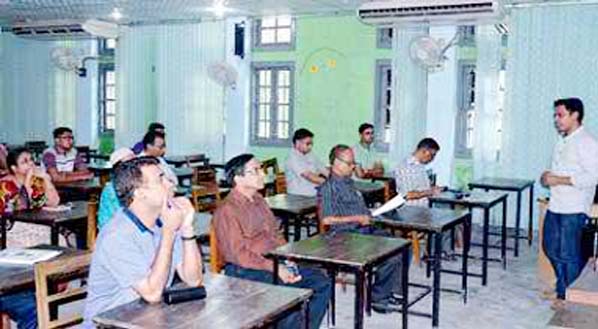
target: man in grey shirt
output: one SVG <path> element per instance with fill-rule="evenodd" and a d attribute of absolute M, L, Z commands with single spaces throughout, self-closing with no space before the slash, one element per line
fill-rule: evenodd
<path fill-rule="evenodd" d="M 104 311 L 140 298 L 151 303 L 159 302 L 164 289 L 172 283 L 175 269 L 182 280 L 189 286 L 199 286 L 203 280 L 201 259 L 193 231 L 193 219 L 194 209 L 187 198 L 173 198 L 173 185 L 160 168 L 158 160 L 152 157 L 141 157 L 119 164 L 115 169 L 114 185 L 119 199 L 125 207 L 117 212 L 109 223 L 103 228 L 98 237 L 91 264 L 84 318 L 84 328 L 93 328 L 92 318 Z"/>
<path fill-rule="evenodd" d="M 311 152 L 313 144 L 313 133 L 305 128 L 296 130 L 293 137 L 293 147 L 289 153 L 285 163 L 285 174 L 287 182 L 287 190 L 289 194 L 303 195 L 308 196 L 316 196 L 317 192 L 316 187 L 323 183 L 328 175 L 328 171 L 324 166 Z"/>

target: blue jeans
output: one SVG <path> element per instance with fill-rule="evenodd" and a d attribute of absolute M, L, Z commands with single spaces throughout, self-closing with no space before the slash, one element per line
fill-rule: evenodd
<path fill-rule="evenodd" d="M 26 290 L 28 291 L 0 296 L 0 312 L 7 313 L 10 318 L 17 323 L 18 329 L 37 329 L 37 318 L 35 294 L 33 290 Z"/>
<path fill-rule="evenodd" d="M 556 275 L 556 288 L 557 298 L 561 299 L 565 299 L 566 288 L 577 278 L 584 266 L 582 258 L 581 247 L 582 230 L 587 220 L 587 215 L 582 213 L 572 214 L 560 214 L 547 211 L 544 222 L 543 239 L 543 245 L 545 252 L 553 267 Z"/>
<path fill-rule="evenodd" d="M 321 272 L 314 269 L 300 267 L 299 271 L 302 278 L 299 282 L 292 284 L 283 284 L 292 287 L 312 289 L 313 293 L 309 303 L 309 328 L 319 328 L 324 316 L 329 301 L 331 296 L 331 286 L 330 279 Z M 272 272 L 266 271 L 243 268 L 237 265 L 228 263 L 225 267 L 225 275 L 260 282 L 269 283 L 273 282 Z M 278 322 L 278 328 L 284 329 L 291 328 L 302 328 L 302 314 L 299 312 L 293 312 Z"/>
<path fill-rule="evenodd" d="M 387 304 L 388 300 L 392 295 L 393 292 L 397 294 L 402 294 L 401 275 L 401 269 L 403 265 L 401 260 L 401 256 L 397 256 L 389 259 L 384 263 L 378 266 L 374 273 L 374 278 L 372 288 L 372 302 L 380 304 Z M 391 236 L 388 231 L 376 229 L 372 226 L 366 226 L 358 227 L 355 225 L 338 224 L 330 226 L 330 231 L 326 234 L 334 234 L 338 232 L 358 233 L 360 234 L 380 236 Z M 409 266 L 410 261 L 404 265 Z M 409 259 L 411 256 L 411 252 L 409 252 Z"/>

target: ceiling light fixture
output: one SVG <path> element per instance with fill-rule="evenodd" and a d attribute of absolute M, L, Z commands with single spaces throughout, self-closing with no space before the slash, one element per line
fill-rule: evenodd
<path fill-rule="evenodd" d="M 117 21 L 121 19 L 122 19 L 123 16 L 119 8 L 114 8 L 111 14 L 110 13 L 111 18 L 112 18 Z"/>

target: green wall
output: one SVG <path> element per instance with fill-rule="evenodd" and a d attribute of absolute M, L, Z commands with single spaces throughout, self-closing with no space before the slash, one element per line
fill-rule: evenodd
<path fill-rule="evenodd" d="M 362 122 L 374 122 L 375 90 L 375 67 L 377 59 L 390 59 L 391 49 L 376 49 L 376 28 L 360 23 L 354 16 L 336 16 L 332 17 L 300 17 L 296 19 L 296 45 L 294 51 L 253 51 L 253 61 L 293 61 L 295 65 L 295 94 L 294 129 L 305 127 L 315 133 L 314 153 L 323 161 L 327 158 L 327 154 L 331 147 L 338 143 L 353 145 L 358 141 L 357 128 Z M 279 164 L 283 162 L 289 149 L 285 147 L 270 147 L 252 146 L 251 151 L 263 159 L 278 156 Z M 318 67 L 317 73 L 312 71 L 312 67 Z"/>

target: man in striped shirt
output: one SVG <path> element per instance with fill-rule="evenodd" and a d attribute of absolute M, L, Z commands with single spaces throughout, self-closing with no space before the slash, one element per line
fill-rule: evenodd
<path fill-rule="evenodd" d="M 71 129 L 67 127 L 59 127 L 54 130 L 53 134 L 55 145 L 45 150 L 42 156 L 42 166 L 48 173 L 51 177 L 54 183 L 70 182 L 83 180 L 87 180 L 93 178 L 93 173 L 88 170 L 83 157 L 77 151 L 74 147 L 74 137 Z"/>

